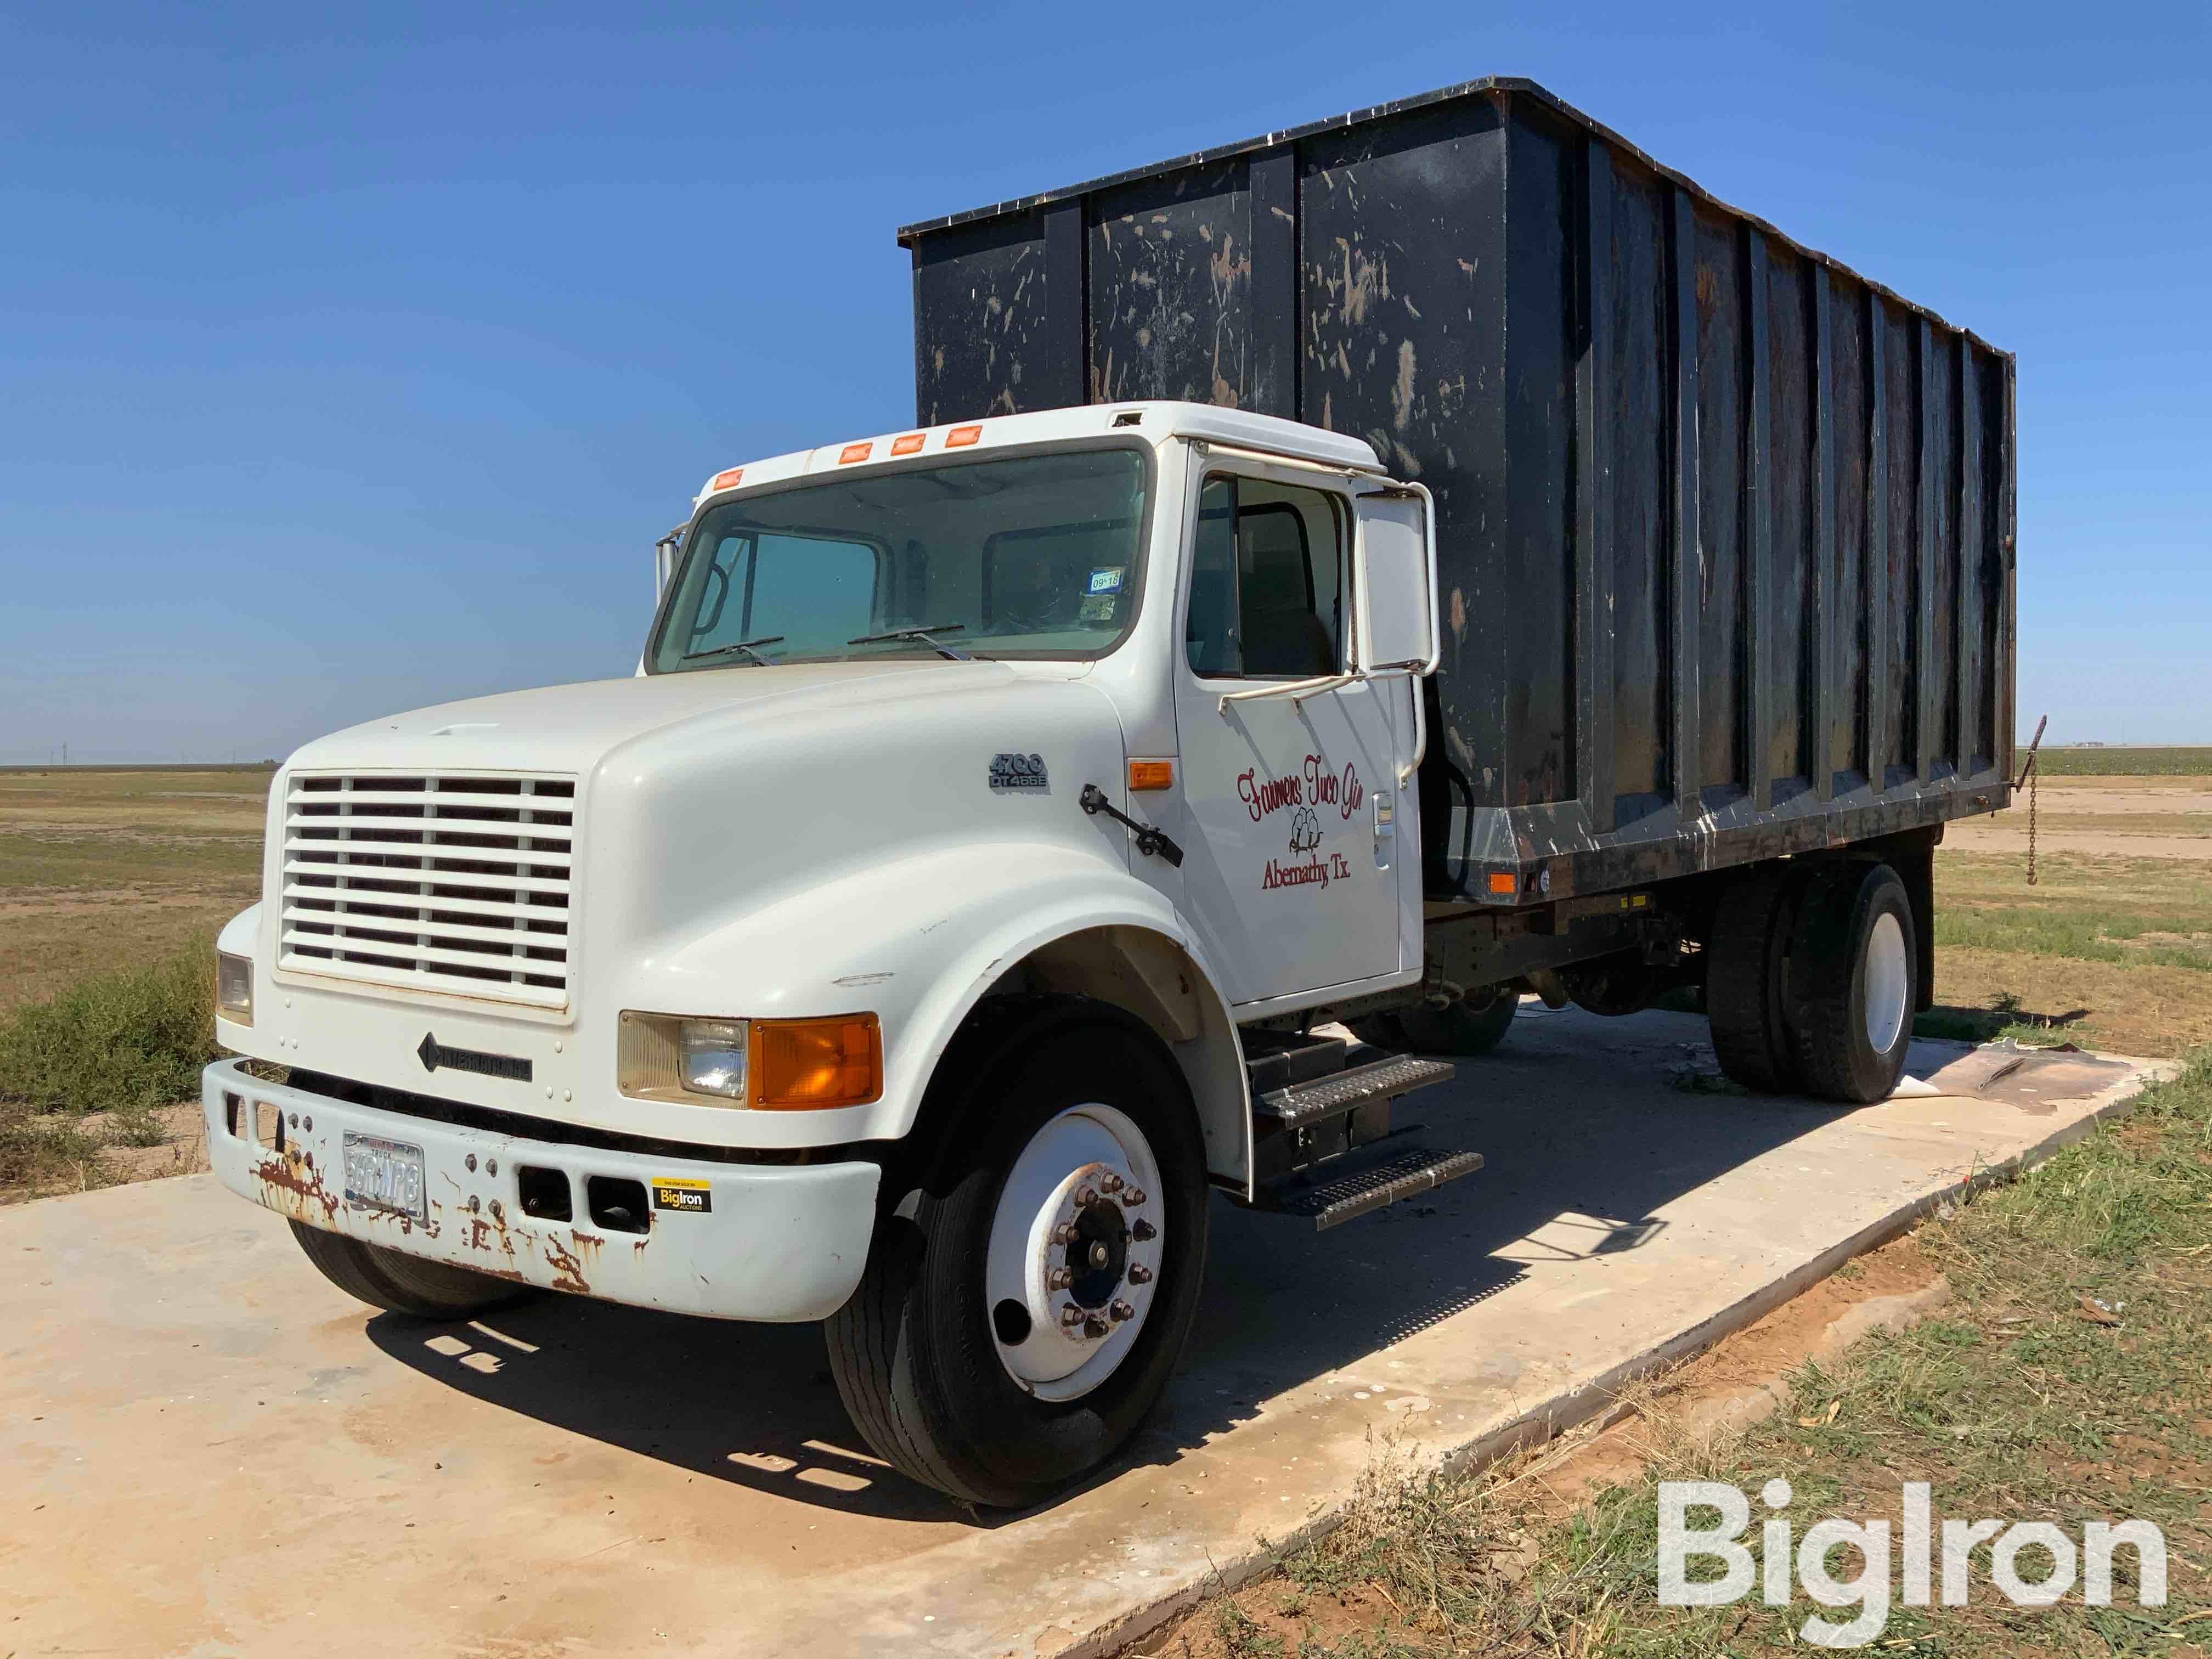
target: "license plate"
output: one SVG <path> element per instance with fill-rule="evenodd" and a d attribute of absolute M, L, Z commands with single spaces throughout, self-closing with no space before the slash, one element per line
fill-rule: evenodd
<path fill-rule="evenodd" d="M 345 1199 L 349 1205 L 408 1216 L 418 1221 L 426 1220 L 422 1148 L 376 1136 L 348 1132 L 343 1139 Z"/>

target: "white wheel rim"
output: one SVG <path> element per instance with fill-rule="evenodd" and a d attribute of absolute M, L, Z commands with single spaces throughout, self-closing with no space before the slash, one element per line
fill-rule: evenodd
<path fill-rule="evenodd" d="M 1061 1402 L 1088 1394 L 1114 1373 L 1138 1340 L 1158 1289 L 1165 1241 L 1159 1169 L 1145 1135 L 1124 1113 L 1102 1103 L 1088 1103 L 1065 1109 L 1039 1128 L 1017 1158 L 1002 1188 L 993 1220 L 985 1267 L 984 1311 L 1000 1362 L 1017 1384 L 1040 1399 Z"/>
<path fill-rule="evenodd" d="M 1896 1042 L 1905 1022 L 1910 976 L 1905 943 L 1897 915 L 1886 911 L 1876 919 L 1866 944 L 1863 977 L 1863 1018 L 1868 1041 L 1875 1054 L 1886 1054 Z"/>

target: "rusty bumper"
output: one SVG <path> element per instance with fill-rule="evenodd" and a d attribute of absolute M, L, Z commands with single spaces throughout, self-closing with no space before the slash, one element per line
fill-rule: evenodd
<path fill-rule="evenodd" d="M 841 1306 L 860 1279 L 872 1231 L 878 1167 L 866 1162 L 769 1167 L 689 1160 L 541 1141 L 387 1112 L 251 1079 L 236 1060 L 211 1064 L 203 1073 L 203 1103 L 211 1165 L 228 1188 L 294 1220 L 416 1255 L 574 1294 L 716 1317 L 781 1322 L 822 1319 Z M 420 1149 L 423 1167 L 422 1215 L 414 1218 L 348 1197 L 344 1148 L 349 1133 Z M 526 1213 L 520 1184 L 524 1170 L 560 1172 L 572 1194 L 570 1220 Z M 622 1231 L 592 1218 L 592 1179 L 638 1184 L 648 1196 L 641 1212 L 621 1218 L 637 1231 Z"/>

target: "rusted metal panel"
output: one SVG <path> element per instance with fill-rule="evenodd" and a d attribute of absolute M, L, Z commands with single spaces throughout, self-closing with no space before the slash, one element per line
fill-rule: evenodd
<path fill-rule="evenodd" d="M 2003 802 L 2014 714 L 2014 366 L 2010 357 L 1711 195 L 1530 82 L 1489 79 L 903 230 L 915 262 L 918 412 L 934 422 L 1085 398 L 1193 398 L 1286 415 L 1366 438 L 1395 471 L 1428 483 L 1437 501 L 1445 664 L 1426 690 L 1433 738 L 1419 787 L 1431 898 L 1480 898 L 1498 868 L 1549 874 L 1554 895 L 1908 831 Z"/>
<path fill-rule="evenodd" d="M 1868 734 L 1873 726 L 1870 632 L 1880 605 L 1869 584 L 1876 522 L 1868 511 L 1874 492 L 1869 459 L 1879 434 L 1869 401 L 1870 378 L 1864 292 L 1857 283 L 1831 271 L 1820 274 L 1828 293 L 1824 460 L 1829 480 L 1832 575 L 1829 586 L 1831 625 L 1826 629 L 1830 684 L 1828 758 L 1832 771 L 1830 793 L 1855 787 L 1869 775 Z"/>
<path fill-rule="evenodd" d="M 1668 583 L 1668 460 L 1673 433 L 1666 364 L 1672 327 L 1666 269 L 1666 187 L 1650 170 L 1621 165 L 1614 169 L 1608 282 L 1614 380 L 1601 397 L 1613 560 L 1613 676 L 1615 821 L 1624 825 L 1670 805 L 1673 775 L 1670 711 L 1674 704 L 1672 590 Z"/>
<path fill-rule="evenodd" d="M 1249 194 L 1243 162 L 1232 162 L 1140 181 L 1100 195 L 1092 204 L 1088 254 L 1091 402 L 1158 397 L 1251 409 L 1259 404 L 1250 313 L 1253 243 Z"/>
<path fill-rule="evenodd" d="M 1686 823 L 1702 812 L 1698 725 L 1705 667 L 1700 659 L 1698 552 L 1701 545 L 1696 427 L 1699 380 L 1696 337 L 1693 204 L 1690 192 L 1677 184 L 1672 187 L 1667 254 L 1671 281 L 1670 350 L 1674 395 L 1668 450 L 1672 510 L 1669 559 L 1673 592 L 1672 638 L 1674 645 L 1673 722 L 1674 793 L 1677 813 Z"/>
<path fill-rule="evenodd" d="M 1599 415 L 1599 395 L 1613 384 L 1610 301 L 1610 259 L 1589 258 L 1589 250 L 1611 248 L 1612 170 L 1609 150 L 1587 145 L 1582 176 L 1580 240 L 1584 257 L 1576 262 L 1577 349 L 1575 386 L 1575 526 L 1577 776 L 1583 792 L 1589 833 L 1600 836 L 1615 828 L 1615 798 L 1613 669 L 1615 552 L 1612 545 L 1606 424 Z"/>
<path fill-rule="evenodd" d="M 1764 346 L 1760 331 L 1744 327 L 1745 246 L 1741 228 L 1732 220 L 1705 207 L 1695 215 L 1697 401 L 1695 438 L 1699 538 L 1698 544 L 1700 775 L 1707 800 L 1753 787 L 1746 764 L 1747 735 L 1761 725 L 1748 666 L 1754 630 L 1747 627 L 1747 591 L 1759 564 L 1764 530 L 1761 497 L 1746 489 L 1747 477 L 1759 476 L 1762 399 L 1752 367 Z"/>
<path fill-rule="evenodd" d="M 1762 482 L 1771 528 L 1767 606 L 1762 617 L 1771 720 L 1764 735 L 1767 769 L 1776 797 L 1810 787 L 1808 758 L 1808 695 L 1814 642 L 1809 620 L 1814 589 L 1813 333 L 1807 265 L 1786 250 L 1770 247 L 1766 288 L 1754 301 L 1765 304 L 1768 316 L 1770 423 L 1767 476 Z"/>

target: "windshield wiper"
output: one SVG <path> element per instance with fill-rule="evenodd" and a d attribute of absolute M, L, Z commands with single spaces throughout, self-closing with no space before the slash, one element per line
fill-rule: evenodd
<path fill-rule="evenodd" d="M 954 623 L 896 629 L 848 640 L 848 645 L 894 641 L 918 641 L 929 646 L 948 659 L 961 661 L 975 660 L 972 654 L 934 638 L 933 635 L 964 629 L 964 624 Z"/>
<path fill-rule="evenodd" d="M 757 665 L 774 665 L 769 659 L 761 654 L 755 647 L 781 641 L 787 636 L 772 635 L 732 642 L 684 654 L 679 660 L 687 662 L 708 659 L 734 653 L 744 653 Z"/>

